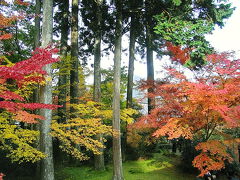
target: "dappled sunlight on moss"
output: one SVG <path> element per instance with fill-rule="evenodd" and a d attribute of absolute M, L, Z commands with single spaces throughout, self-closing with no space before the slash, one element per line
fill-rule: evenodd
<path fill-rule="evenodd" d="M 142 159 L 137 161 L 130 161 L 123 163 L 124 176 L 126 180 L 149 180 L 147 179 L 156 180 L 195 180 L 195 175 L 190 174 L 186 174 L 177 169 L 177 166 L 179 159 L 177 156 L 170 157 L 159 154 L 155 154 L 154 158 L 146 160 Z M 89 167 L 69 167 L 58 170 L 56 174 L 56 180 L 82 180 L 80 179 L 89 180 L 107 180 L 111 179 L 112 175 L 112 166 L 109 165 L 105 171 L 96 171 Z"/>

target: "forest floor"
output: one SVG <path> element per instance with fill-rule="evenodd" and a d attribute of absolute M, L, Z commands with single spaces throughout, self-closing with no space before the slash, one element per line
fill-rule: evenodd
<path fill-rule="evenodd" d="M 148 159 L 140 159 L 136 161 L 128 161 L 123 163 L 123 168 L 124 178 L 127 180 L 196 180 L 196 174 L 188 174 L 181 171 L 177 165 L 179 162 L 179 157 L 169 157 L 159 154 L 154 154 L 154 158 Z M 83 166 L 81 167 L 69 167 L 59 168 L 56 173 L 56 180 L 110 180 L 112 176 L 112 166 L 107 166 L 105 171 L 96 171 L 92 169 L 92 167 Z"/>

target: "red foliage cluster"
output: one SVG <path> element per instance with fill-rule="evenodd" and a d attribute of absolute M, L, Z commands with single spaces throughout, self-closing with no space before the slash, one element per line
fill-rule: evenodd
<path fill-rule="evenodd" d="M 19 86 L 23 84 L 27 81 L 33 81 L 38 82 L 43 80 L 42 74 L 43 75 L 47 73 L 42 69 L 45 65 L 58 61 L 58 59 L 52 57 L 52 54 L 59 52 L 57 51 L 59 50 L 49 47 L 44 49 L 39 48 L 37 49 L 32 53 L 32 57 L 24 61 L 19 62 L 15 64 L 11 67 L 5 66 L 0 67 L 0 79 L 4 80 L 8 79 L 12 79 L 16 80 L 16 81 Z M 32 75 L 34 76 L 29 76 Z"/>
<path fill-rule="evenodd" d="M 165 44 L 167 48 L 168 51 L 171 52 L 172 55 L 171 58 L 174 62 L 175 61 L 182 63 L 180 64 L 185 64 L 187 60 L 188 61 L 190 58 L 190 54 L 191 48 L 181 48 L 180 46 L 176 46 L 174 45 L 170 42 L 166 42 L 166 44 Z"/>
<path fill-rule="evenodd" d="M 0 101 L 0 108 L 4 109 L 15 114 L 15 120 L 22 121 L 29 123 L 37 123 L 36 119 L 43 119 L 42 117 L 37 115 L 31 114 L 22 110 L 26 109 L 33 110 L 43 108 L 50 109 L 54 109 L 60 106 L 53 105 L 34 103 L 26 103 L 24 98 L 20 95 L 13 91 L 9 89 L 7 85 L 9 80 L 11 79 L 13 83 L 17 85 L 17 87 L 21 89 L 23 85 L 28 84 L 29 81 L 36 82 L 40 82 L 44 80 L 44 76 L 47 72 L 42 69 L 46 65 L 58 61 L 58 59 L 51 56 L 59 50 L 50 47 L 43 49 L 39 48 L 34 51 L 32 57 L 24 61 L 19 62 L 10 67 L 8 66 L 0 66 L 0 98 L 2 98 L 2 101 Z"/>

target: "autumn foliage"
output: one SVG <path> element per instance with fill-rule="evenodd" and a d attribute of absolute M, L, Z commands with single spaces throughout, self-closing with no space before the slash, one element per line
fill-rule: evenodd
<path fill-rule="evenodd" d="M 166 42 L 165 44 L 167 49 L 171 54 L 171 59 L 174 61 L 176 61 L 182 64 L 185 64 L 189 59 L 190 61 L 190 56 L 191 48 L 182 48 L 181 46 L 177 46 L 173 44 L 170 42 Z"/>
<path fill-rule="evenodd" d="M 7 15 L 1 11 L 0 12 L 0 41 L 3 40 L 10 39 L 12 38 L 12 34 L 7 31 L 7 28 L 11 27 L 15 21 L 21 18 L 19 15 Z M 18 5 L 25 6 L 29 5 L 29 3 L 24 2 L 20 0 L 15 0 L 14 3 L 14 4 Z M 1 0 L 0 3 L 1 7 L 3 8 L 8 6 L 9 4 L 9 3 L 3 0 Z M 2 10 L 1 8 L 0 10 Z"/>
<path fill-rule="evenodd" d="M 52 54 L 58 51 L 49 47 L 50 48 L 44 49 L 38 49 L 34 51 L 32 57 L 24 61 L 22 61 L 12 65 L 5 65 L 0 67 L 0 98 L 2 98 L 2 101 L 0 101 L 0 108 L 4 109 L 9 112 L 15 114 L 14 119 L 20 121 L 31 123 L 36 123 L 35 118 L 44 119 L 37 115 L 31 115 L 27 112 L 22 110 L 25 109 L 33 110 L 43 108 L 54 109 L 58 106 L 51 105 L 47 105 L 35 103 L 26 103 L 24 97 L 17 92 L 21 89 L 31 85 L 31 84 L 38 83 L 42 82 L 46 73 L 43 69 L 44 65 L 59 61 L 55 58 L 52 58 Z"/>
<path fill-rule="evenodd" d="M 234 139 L 228 132 L 240 126 L 240 71 L 240 60 L 231 60 L 229 54 L 224 53 L 222 54 L 214 54 L 207 56 L 206 61 L 207 59 L 208 64 L 204 66 L 202 70 L 198 71 L 194 79 L 190 80 L 183 74 L 174 69 L 168 69 L 169 73 L 172 77 L 172 79 L 163 83 L 155 82 L 154 88 L 154 92 L 149 96 L 156 99 L 156 105 L 149 115 L 143 116 L 134 126 L 137 128 L 150 127 L 156 129 L 152 136 L 158 137 L 165 136 L 169 139 L 173 139 L 182 137 L 186 139 L 198 139 L 199 144 L 195 148 L 199 151 L 199 155 L 193 160 L 193 166 L 197 167 L 200 171 L 200 176 L 202 176 L 209 171 L 214 170 L 219 170 L 224 168 L 224 162 L 229 161 L 230 163 L 233 159 L 229 153 L 233 144 L 238 144 L 240 139 Z M 148 83 L 143 83 L 142 89 L 148 88 Z"/>
<path fill-rule="evenodd" d="M 41 108 L 54 109 L 58 107 L 57 105 L 44 104 L 36 103 L 29 103 L 27 100 L 29 93 L 28 92 L 32 90 L 35 84 L 43 84 L 45 79 L 44 76 L 46 73 L 42 68 L 47 64 L 52 63 L 57 61 L 59 59 L 52 58 L 52 54 L 56 53 L 56 49 L 49 48 L 43 49 L 38 49 L 33 53 L 32 57 L 24 61 L 19 62 L 15 64 L 10 63 L 6 64 L 6 61 L 0 62 L 5 64 L 0 66 L 0 99 L 1 97 L 0 106 L 0 148 L 8 152 L 7 157 L 11 158 L 13 162 L 14 161 L 22 162 L 26 161 L 30 161 L 35 162 L 46 156 L 44 154 L 32 146 L 37 140 L 39 136 L 39 132 L 37 131 L 26 129 L 20 127 L 19 122 L 26 123 L 37 123 L 41 120 L 45 120 L 42 116 L 36 115 L 31 113 L 31 110 L 39 109 Z"/>
<path fill-rule="evenodd" d="M 51 56 L 59 51 L 49 46 L 44 49 L 40 48 L 35 50 L 30 58 L 26 60 L 18 62 L 14 64 L 4 56 L 5 52 L 0 55 L 0 149 L 7 153 L 7 156 L 13 161 L 21 162 L 28 161 L 35 162 L 45 157 L 45 155 L 33 146 L 37 142 L 39 135 L 38 131 L 28 129 L 23 127 L 23 125 L 37 123 L 41 120 L 45 119 L 41 116 L 30 113 L 33 110 L 42 108 L 53 109 L 59 107 L 55 105 L 35 103 L 29 103 L 29 96 L 31 95 L 32 91 L 36 84 L 44 84 L 46 72 L 44 70 L 45 65 L 58 61 L 58 59 Z M 19 20 L 17 16 L 13 16 L 7 17 L 0 12 L 0 41 L 1 41 L 11 38 L 11 34 L 7 33 L 7 28 L 12 26 L 13 22 L 18 19 Z M 15 1 L 16 4 L 21 5 L 27 5 L 20 1 Z M 6 6 L 9 4 L 1 0 L 1 5 Z"/>

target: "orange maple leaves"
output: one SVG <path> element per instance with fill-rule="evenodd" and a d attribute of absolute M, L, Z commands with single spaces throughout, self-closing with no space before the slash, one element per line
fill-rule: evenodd
<path fill-rule="evenodd" d="M 151 127 L 156 129 L 153 135 L 157 137 L 162 136 L 166 136 L 170 139 L 182 137 L 186 139 L 193 139 L 194 136 L 203 142 L 199 144 L 195 148 L 202 152 L 194 159 L 193 164 L 196 167 L 201 171 L 201 176 L 208 171 L 213 170 L 219 170 L 224 167 L 224 160 L 232 161 L 231 156 L 227 152 L 228 146 L 224 143 L 218 140 L 211 140 L 212 135 L 219 135 L 225 142 L 224 129 L 230 129 L 240 127 L 240 75 L 239 71 L 240 67 L 240 60 L 228 60 L 228 54 L 219 54 L 217 55 L 211 55 L 207 56 L 208 64 L 204 66 L 202 72 L 199 72 L 194 81 L 188 81 L 186 77 L 181 73 L 172 69 L 169 70 L 169 74 L 176 80 L 172 82 L 159 83 L 155 82 L 154 87 L 154 92 L 151 93 L 151 98 L 157 98 L 156 105 L 149 115 L 141 117 L 139 121 L 135 123 L 135 127 Z"/>
<path fill-rule="evenodd" d="M 170 42 L 166 42 L 166 46 L 168 51 L 172 53 L 171 58 L 173 61 L 177 61 L 181 63 L 181 64 L 185 64 L 186 62 L 186 61 L 190 60 L 190 54 L 191 48 L 181 48 L 180 46 L 176 46 L 174 45 Z"/>
<path fill-rule="evenodd" d="M 21 16 L 17 16 L 13 15 L 14 16 L 9 16 L 9 17 L 0 12 L 0 40 L 4 40 L 13 38 L 12 37 L 12 34 L 7 32 L 6 30 L 7 28 L 12 26 L 14 22 L 18 19 L 19 19 L 23 18 Z M 15 0 L 14 3 L 14 4 L 23 6 L 27 6 L 30 4 L 26 2 L 25 2 L 22 0 Z M 5 6 L 9 5 L 8 4 L 6 1 L 2 0 L 0 1 L 0 5 Z"/>
<path fill-rule="evenodd" d="M 37 123 L 39 122 L 35 119 L 45 120 L 43 119 L 45 118 L 39 115 L 31 114 L 25 111 L 24 111 L 21 110 L 17 111 L 15 116 L 13 118 L 18 121 L 20 122 L 33 123 Z"/>
<path fill-rule="evenodd" d="M 10 33 L 6 33 L 4 29 L 10 26 L 11 26 L 12 22 L 16 20 L 16 17 L 8 17 L 4 16 L 0 11 L 0 40 L 3 40 L 12 38 L 12 35 Z"/>

